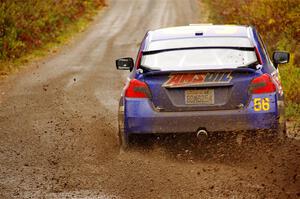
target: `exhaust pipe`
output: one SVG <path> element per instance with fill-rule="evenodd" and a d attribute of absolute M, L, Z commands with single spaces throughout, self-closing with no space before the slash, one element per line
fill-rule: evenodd
<path fill-rule="evenodd" d="M 198 131 L 197 134 L 197 139 L 202 140 L 206 140 L 208 136 L 208 132 L 206 130 L 202 129 Z"/>

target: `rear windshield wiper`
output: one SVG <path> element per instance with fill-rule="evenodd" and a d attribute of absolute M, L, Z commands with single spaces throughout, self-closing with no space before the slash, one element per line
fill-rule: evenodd
<path fill-rule="evenodd" d="M 227 47 L 223 46 L 219 46 L 214 47 L 194 47 L 178 48 L 164 49 L 160 50 L 144 51 L 141 53 L 144 55 L 149 55 L 156 54 L 164 52 L 172 51 L 189 50 L 206 49 L 234 49 L 244 51 L 254 51 L 254 47 L 235 47 L 225 46 Z"/>
<path fill-rule="evenodd" d="M 258 61 L 254 61 L 256 62 L 253 62 L 249 64 L 244 66 L 240 66 L 236 68 L 250 68 L 255 70 L 259 69 L 257 67 L 258 64 L 259 66 L 259 62 Z"/>

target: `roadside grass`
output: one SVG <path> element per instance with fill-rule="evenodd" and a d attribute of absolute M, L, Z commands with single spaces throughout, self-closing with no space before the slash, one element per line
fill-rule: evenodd
<path fill-rule="evenodd" d="M 78 33 L 83 31 L 88 27 L 92 20 L 92 16 L 97 13 L 94 10 L 93 12 L 88 14 L 84 16 L 74 23 L 68 25 L 66 29 L 54 40 L 43 45 L 26 53 L 20 57 L 15 59 L 7 60 L 0 60 L 0 76 L 7 75 L 10 73 L 18 71 L 23 66 L 30 62 L 40 59 L 52 53 L 56 53 L 60 47 L 70 42 L 74 36 Z"/>
<path fill-rule="evenodd" d="M 281 79 L 285 95 L 285 100 L 286 106 L 285 113 L 288 120 L 292 120 L 298 122 L 296 123 L 300 123 L 300 68 L 290 63 L 291 64 L 281 65 L 279 67 Z"/>
<path fill-rule="evenodd" d="M 43 33 L 46 35 L 39 35 L 35 36 L 45 39 L 37 45 L 29 45 L 27 49 L 23 46 L 29 41 L 26 41 L 22 46 L 25 50 L 19 51 L 22 52 L 16 55 L 18 56 L 12 55 L 11 59 L 9 57 L 0 59 L 0 78 L 8 75 L 19 70 L 27 64 L 40 59 L 50 54 L 54 54 L 58 51 L 60 47 L 70 42 L 75 35 L 80 32 L 84 31 L 91 23 L 93 18 L 105 5 L 97 6 L 92 6 L 95 5 L 91 3 L 86 6 L 84 11 L 73 20 L 67 20 L 63 25 L 59 25 L 52 35 L 52 32 L 47 37 L 48 32 Z M 12 43 L 17 41 L 8 38 L 7 41 Z M 39 34 L 43 34 L 41 31 Z M 103 1 L 99 0 L 97 1 Z"/>
<path fill-rule="evenodd" d="M 286 116 L 288 119 L 289 120 L 294 121 L 298 123 L 300 123 L 300 116 L 299 118 L 300 112 L 300 104 L 295 103 L 291 102 L 287 102 L 285 112 Z"/>

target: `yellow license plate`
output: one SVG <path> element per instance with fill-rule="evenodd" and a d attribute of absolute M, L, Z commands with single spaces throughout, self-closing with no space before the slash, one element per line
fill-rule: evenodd
<path fill-rule="evenodd" d="M 214 104 L 214 89 L 199 89 L 197 90 L 185 90 L 185 103 L 189 105 L 209 105 Z"/>

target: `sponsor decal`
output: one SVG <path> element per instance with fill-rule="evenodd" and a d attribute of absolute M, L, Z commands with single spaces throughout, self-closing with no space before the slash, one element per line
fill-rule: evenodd
<path fill-rule="evenodd" d="M 254 101 L 254 110 L 255 112 L 264 111 L 269 111 L 270 109 L 270 99 L 268 98 L 254 98 L 253 103 Z"/>
<path fill-rule="evenodd" d="M 161 86 L 166 87 L 185 87 L 201 85 L 205 84 L 218 83 L 229 83 L 233 78 L 230 72 L 220 72 L 216 73 L 204 73 L 184 74 L 174 74 L 170 75 L 168 81 L 167 81 Z"/>

